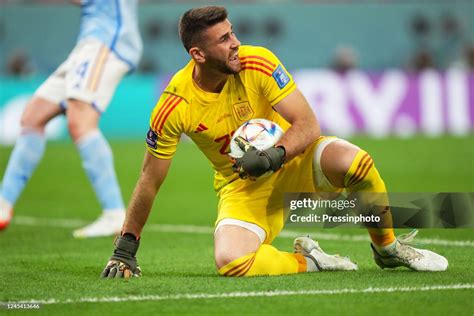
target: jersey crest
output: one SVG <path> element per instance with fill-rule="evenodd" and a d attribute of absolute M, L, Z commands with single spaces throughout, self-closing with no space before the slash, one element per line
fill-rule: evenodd
<path fill-rule="evenodd" d="M 253 117 L 254 113 L 254 112 L 248 101 L 243 101 L 245 102 L 240 102 L 232 105 L 237 118 L 242 121 L 246 121 L 251 119 Z"/>

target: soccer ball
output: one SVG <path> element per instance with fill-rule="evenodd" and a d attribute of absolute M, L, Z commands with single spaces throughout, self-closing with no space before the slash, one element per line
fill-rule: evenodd
<path fill-rule="evenodd" d="M 284 132 L 280 126 L 274 122 L 264 119 L 253 119 L 246 122 L 240 126 L 234 134 L 231 140 L 230 147 L 231 150 L 229 154 L 232 158 L 240 158 L 244 155 L 244 151 L 239 147 L 235 140 L 238 135 L 242 137 L 259 150 L 265 150 L 275 145 L 277 141 L 281 138 Z"/>

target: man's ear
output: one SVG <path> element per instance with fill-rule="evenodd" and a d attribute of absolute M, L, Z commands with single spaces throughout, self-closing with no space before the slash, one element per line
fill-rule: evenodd
<path fill-rule="evenodd" d="M 193 60 L 197 63 L 204 63 L 206 60 L 204 52 L 199 48 L 197 47 L 192 47 L 189 52 L 190 55 Z"/>

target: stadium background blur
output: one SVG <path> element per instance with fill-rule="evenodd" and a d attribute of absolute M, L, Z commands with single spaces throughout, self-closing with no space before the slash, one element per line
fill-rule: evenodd
<path fill-rule="evenodd" d="M 292 73 L 321 120 L 324 133 L 347 137 L 354 134 L 368 134 L 374 137 L 383 137 L 388 135 L 409 136 L 419 133 L 439 136 L 446 133 L 461 135 L 470 134 L 474 120 L 474 83 L 472 73 L 474 65 L 474 11 L 472 1 L 467 0 L 443 1 L 386 1 L 376 0 L 354 1 L 263 1 L 220 1 L 228 7 L 236 33 L 243 44 L 259 45 L 267 47 L 276 53 Z M 0 94 L 0 144 L 12 144 L 19 130 L 17 123 L 24 102 L 42 80 L 64 60 L 74 45 L 78 30 L 80 15 L 78 8 L 63 1 L 14 1 L 1 1 L 0 32 L 0 71 L 2 88 Z M 138 71 L 122 82 L 100 126 L 110 139 L 138 139 L 145 134 L 150 111 L 171 75 L 189 60 L 176 31 L 179 17 L 189 7 L 206 4 L 202 1 L 148 1 L 140 1 L 139 12 L 140 29 L 144 40 L 144 54 Z M 51 137 L 57 139 L 68 138 L 64 122 L 54 122 L 49 131 Z"/>

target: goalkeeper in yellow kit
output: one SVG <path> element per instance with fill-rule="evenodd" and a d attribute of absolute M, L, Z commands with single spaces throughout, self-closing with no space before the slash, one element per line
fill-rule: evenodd
<path fill-rule="evenodd" d="M 385 186 L 369 154 L 356 146 L 338 138 L 321 136 L 317 120 L 306 100 L 297 88 L 291 76 L 273 53 L 263 47 L 241 46 L 234 32 L 224 7 L 209 6 L 189 10 L 181 17 L 179 29 L 181 39 L 192 60 L 172 78 L 153 111 L 147 136 L 147 150 L 141 175 L 130 202 L 121 235 L 116 240 L 114 252 L 103 272 L 103 277 L 130 277 L 141 273 L 135 257 L 141 234 L 156 195 L 166 176 L 181 135 L 186 134 L 192 139 L 211 162 L 215 170 L 214 186 L 219 195 L 218 214 L 215 227 L 215 259 L 219 274 L 228 276 L 276 275 L 327 270 L 356 270 L 357 266 L 349 258 L 326 254 L 316 242 L 307 237 L 296 238 L 293 253 L 281 251 L 270 245 L 283 227 L 285 219 L 283 200 L 284 192 L 339 192 L 345 190 L 349 192 L 386 192 Z M 428 250 L 415 249 L 396 239 L 391 228 L 370 228 L 369 232 L 376 263 L 383 268 L 405 266 L 415 270 L 441 271 L 447 269 L 447 259 Z M 245 155 L 233 162 L 228 157 L 231 136 L 240 125 L 251 118 L 264 118 L 278 123 L 286 132 L 275 146 L 262 152 L 242 144 L 246 149 Z M 274 171 L 270 177 L 258 178 L 269 171 Z"/>

